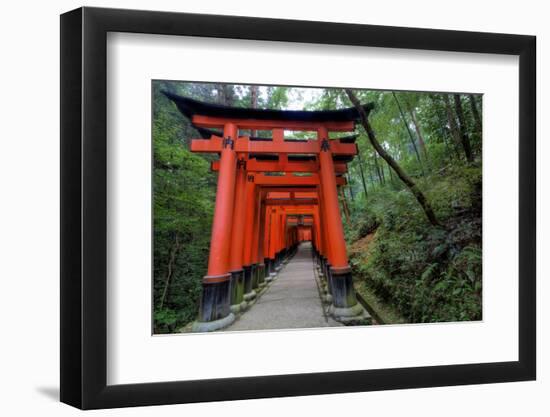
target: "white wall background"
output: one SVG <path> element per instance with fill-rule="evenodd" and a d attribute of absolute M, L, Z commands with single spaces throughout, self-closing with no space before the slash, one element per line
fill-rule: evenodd
<path fill-rule="evenodd" d="M 33 1 L 4 3 L 1 16 L 0 115 L 0 176 L 2 195 L 0 210 L 0 276 L 1 282 L 0 315 L 2 336 L 0 346 L 0 409 L 3 415 L 75 415 L 78 411 L 58 402 L 59 294 L 59 38 L 59 14 L 83 4 L 75 1 L 59 0 L 55 4 Z M 544 186 L 550 179 L 550 165 L 542 166 L 545 156 L 550 157 L 550 146 L 541 139 L 550 132 L 542 122 L 542 115 L 548 112 L 550 96 L 548 81 L 541 76 L 549 73 L 550 33 L 543 2 L 533 0 L 503 1 L 493 4 L 470 0 L 451 2 L 417 0 L 413 2 L 401 0 L 383 2 L 342 0 L 330 3 L 283 0 L 264 2 L 249 0 L 204 0 L 195 2 L 127 0 L 117 2 L 88 0 L 85 5 L 206 13 L 242 15 L 465 30 L 533 34 L 538 36 L 539 202 L 538 381 L 534 382 L 337 395 L 112 410 L 95 412 L 100 415 L 222 415 L 226 416 L 314 414 L 318 416 L 329 416 L 337 414 L 450 416 L 483 415 L 515 416 L 519 415 L 540 416 L 549 414 L 550 366 L 547 358 L 550 342 L 550 327 L 546 322 L 550 314 L 550 303 L 543 303 L 550 296 L 549 267 L 544 256 L 550 249 L 550 220 L 541 214 L 550 209 L 550 194 Z"/>

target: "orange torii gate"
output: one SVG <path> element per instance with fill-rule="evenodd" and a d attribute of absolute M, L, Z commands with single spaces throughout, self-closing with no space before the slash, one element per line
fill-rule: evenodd
<path fill-rule="evenodd" d="M 198 319 L 192 328 L 196 331 L 213 331 L 227 326 L 234 321 L 236 313 L 241 312 L 254 301 L 258 293 L 270 280 L 274 279 L 284 260 L 293 254 L 300 240 L 311 240 L 317 260 L 327 282 L 332 315 L 338 320 L 345 322 L 363 314 L 363 309 L 357 301 L 347 256 L 339 204 L 337 187 L 347 184 L 342 175 L 347 172 L 347 164 L 358 153 L 354 136 L 330 139 L 329 132 L 353 132 L 358 115 L 356 108 L 325 111 L 304 111 L 249 109 L 215 105 L 165 92 L 203 137 L 191 141 L 190 151 L 219 154 L 219 160 L 212 163 L 212 169 L 219 172 L 207 275 L 203 279 L 203 288 Z M 284 135 L 285 131 L 316 131 L 316 139 L 308 140 L 287 139 Z M 271 138 L 245 136 L 243 130 L 271 131 Z M 296 216 L 308 216 L 308 227 L 301 221 L 295 221 Z M 278 199 L 276 193 L 287 193 Z M 370 111 L 371 106 L 364 106 L 366 112 Z"/>

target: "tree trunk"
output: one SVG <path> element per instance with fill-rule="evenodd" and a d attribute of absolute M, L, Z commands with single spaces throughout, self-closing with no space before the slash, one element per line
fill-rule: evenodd
<path fill-rule="evenodd" d="M 163 307 L 168 291 L 172 274 L 173 274 L 173 270 L 175 259 L 180 247 L 178 234 L 176 232 L 175 237 L 174 244 L 173 244 L 167 269 L 167 273 L 163 290 L 159 305 L 159 309 L 160 311 Z"/>
<path fill-rule="evenodd" d="M 373 156 L 374 161 L 375 165 L 375 168 L 379 181 L 380 184 L 384 184 L 383 177 L 382 177 L 380 169 L 377 158 L 377 154 L 375 153 Z"/>
<path fill-rule="evenodd" d="M 472 113 L 474 118 L 476 129 L 476 130 L 481 136 L 482 130 L 482 124 L 479 112 L 478 111 L 477 106 L 475 101 L 475 97 L 471 94 L 469 94 L 469 100 L 471 108 Z"/>
<path fill-rule="evenodd" d="M 256 109 L 258 105 L 258 86 L 254 85 L 253 84 L 250 88 L 251 100 L 251 108 Z M 256 136 L 256 130 L 251 130 L 251 136 Z"/>
<path fill-rule="evenodd" d="M 446 129 L 446 124 L 448 121 L 448 117 L 441 117 L 440 113 L 441 112 L 437 111 L 438 124 L 445 127 L 442 131 L 441 137 L 443 142 L 445 146 L 445 154 L 450 156 L 448 157 L 453 160 L 453 153 L 460 157 L 455 146 L 453 146 L 453 138 L 450 129 Z M 432 107 L 437 108 L 441 105 L 438 94 L 430 94 L 429 96 Z M 450 143 L 448 142 L 450 138 Z"/>
<path fill-rule="evenodd" d="M 418 161 L 420 165 L 420 166 L 422 170 L 422 164 L 419 152 L 418 151 L 414 138 L 406 120 L 406 119 L 396 95 L 393 91 L 392 94 L 397 105 L 401 116 L 402 121 L 406 129 Z"/>
<path fill-rule="evenodd" d="M 366 198 L 368 195 L 367 188 L 365 180 L 363 168 L 361 159 L 361 155 L 359 151 L 358 152 L 358 161 L 360 172 L 362 183 L 365 195 Z"/>
<path fill-rule="evenodd" d="M 353 202 L 355 201 L 354 198 L 355 197 L 354 194 L 352 185 L 350 180 L 351 176 L 348 174 L 346 174 L 346 178 L 348 185 L 349 192 L 352 203 Z"/>
<path fill-rule="evenodd" d="M 407 103 L 409 113 L 410 113 L 417 135 L 420 147 L 425 158 L 427 159 L 428 157 L 427 151 L 424 139 L 420 129 L 420 126 L 416 116 L 416 112 L 414 108 L 413 108 Z"/>
<path fill-rule="evenodd" d="M 449 95 L 445 94 L 444 93 L 443 98 L 447 114 L 448 121 L 452 137 L 454 141 L 455 145 L 455 150 L 462 146 L 461 145 L 460 133 L 458 129 L 456 119 L 453 113 L 450 101 Z"/>
<path fill-rule="evenodd" d="M 343 212 L 344 212 L 347 224 L 349 225 L 351 224 L 349 208 L 348 208 L 346 196 L 343 187 L 338 188 L 340 196 L 340 200 L 342 204 Z"/>
<path fill-rule="evenodd" d="M 447 132 L 444 132 L 443 136 L 442 134 L 442 139 L 445 146 L 445 154 L 450 156 L 448 157 L 451 159 L 453 159 L 453 155 L 456 151 L 456 149 L 452 150 L 448 142 Z"/>
<path fill-rule="evenodd" d="M 388 164 L 394 171 L 401 180 L 409 189 L 416 199 L 422 208 L 429 222 L 434 226 L 443 227 L 438 221 L 432 208 L 428 200 L 412 179 L 407 175 L 401 167 L 385 150 L 378 141 L 370 124 L 367 114 L 357 98 L 350 89 L 345 89 L 346 92 L 351 101 L 358 111 L 362 125 L 366 130 L 369 140 L 376 151 Z"/>
<path fill-rule="evenodd" d="M 226 105 L 226 95 L 225 88 L 223 84 L 218 84 L 216 90 L 217 88 L 218 96 L 218 100 L 219 104 Z"/>
<path fill-rule="evenodd" d="M 459 129 L 461 136 L 462 145 L 468 162 L 473 162 L 473 157 L 469 137 L 467 131 L 468 131 L 463 112 L 460 95 L 458 94 L 454 94 L 454 100 L 456 113 L 457 113 Z"/>
<path fill-rule="evenodd" d="M 372 169 L 372 167 L 368 160 L 365 161 L 368 169 L 368 173 L 372 184 L 374 187 L 375 183 L 375 180 L 373 176 Z"/>
<path fill-rule="evenodd" d="M 218 84 L 217 87 L 219 98 L 219 103 L 226 106 L 232 106 L 234 103 L 234 94 L 233 87 L 229 85 L 225 84 Z"/>
<path fill-rule="evenodd" d="M 390 181 L 393 183 L 394 178 L 393 177 L 392 171 L 390 166 L 388 166 L 388 171 L 390 175 Z"/>
<path fill-rule="evenodd" d="M 384 185 L 385 185 L 385 177 L 383 173 L 382 167 L 379 163 L 378 159 L 380 158 L 376 152 L 374 155 L 375 166 L 378 173 L 379 179 L 381 184 Z"/>

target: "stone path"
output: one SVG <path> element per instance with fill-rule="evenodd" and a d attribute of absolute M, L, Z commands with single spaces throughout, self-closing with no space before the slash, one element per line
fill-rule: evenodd
<path fill-rule="evenodd" d="M 298 249 L 296 255 L 279 272 L 277 277 L 254 305 L 243 314 L 230 326 L 225 331 L 280 329 L 330 327 L 342 326 L 342 324 L 325 315 L 319 294 L 314 274 L 311 250 L 311 245 L 303 242 Z"/>

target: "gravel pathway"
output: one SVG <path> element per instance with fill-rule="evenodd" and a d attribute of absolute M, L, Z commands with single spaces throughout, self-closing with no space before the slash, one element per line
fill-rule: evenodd
<path fill-rule="evenodd" d="M 237 319 L 232 325 L 224 330 L 228 331 L 282 329 L 328 327 L 342 326 L 342 324 L 325 315 L 323 309 L 314 274 L 310 243 L 302 243 L 298 249 L 296 255 L 279 272 L 277 277 L 254 305 Z"/>

